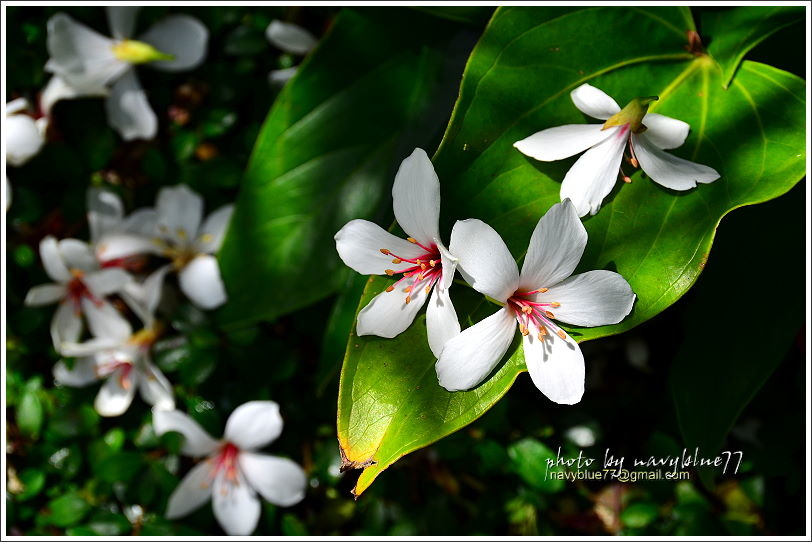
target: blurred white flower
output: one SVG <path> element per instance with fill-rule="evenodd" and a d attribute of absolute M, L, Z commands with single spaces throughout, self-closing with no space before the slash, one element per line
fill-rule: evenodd
<path fill-rule="evenodd" d="M 18 167 L 24 164 L 39 152 L 44 143 L 44 132 L 45 124 L 24 113 L 29 107 L 28 101 L 23 98 L 18 98 L 6 104 L 5 109 L 5 120 L 4 124 L 6 139 L 6 163 Z"/>
<path fill-rule="evenodd" d="M 278 20 L 273 20 L 266 29 L 266 37 L 274 46 L 290 54 L 303 56 L 309 53 L 318 44 L 318 40 L 309 32 L 305 29 L 295 24 L 283 22 Z M 291 78 L 296 74 L 297 66 L 284 69 L 272 70 L 269 74 L 269 81 L 272 86 L 282 86 Z"/>
<path fill-rule="evenodd" d="M 199 195 L 184 185 L 162 188 L 158 195 L 154 222 L 145 223 L 146 227 L 141 234 L 127 233 L 116 233 L 105 235 L 97 242 L 96 253 L 102 263 L 139 254 L 154 254 L 171 259 L 171 268 L 178 272 L 180 288 L 193 303 L 204 309 L 213 309 L 225 303 L 227 296 L 217 261 L 214 255 L 220 248 L 233 211 L 233 205 L 223 206 L 203 220 L 203 200 Z"/>
<path fill-rule="evenodd" d="M 436 365 L 439 383 L 449 391 L 466 390 L 478 385 L 498 363 L 512 342 L 517 323 L 523 338 L 524 359 L 533 382 L 550 400 L 564 405 L 580 402 L 584 390 L 584 360 L 578 344 L 552 321 L 557 320 L 579 326 L 592 327 L 620 322 L 631 310 L 635 296 L 626 280 L 617 273 L 601 270 L 572 275 L 580 260 L 587 242 L 587 233 L 570 201 L 566 198 L 563 203 L 556 204 L 540 219 L 532 235 L 520 274 L 510 252 L 498 233 L 482 221 L 471 219 L 456 222 L 452 232 L 451 250 L 459 260 L 459 271 L 473 288 L 503 305 L 502 309 L 467 329 L 447 342 Z"/>
<path fill-rule="evenodd" d="M 197 67 L 205 58 L 209 30 L 198 20 L 187 15 L 173 15 L 162 19 L 135 40 L 131 39 L 139 6 L 112 6 L 106 8 L 113 37 L 107 38 L 63 13 L 56 14 L 48 21 L 48 49 L 51 56 L 45 68 L 60 79 L 50 82 L 43 100 L 43 109 L 49 111 L 54 102 L 59 99 L 100 94 L 109 86 L 106 104 L 109 121 L 125 140 L 153 138 L 157 131 L 157 118 L 151 107 L 132 67 L 137 64 L 147 64 L 163 71 L 184 71 Z"/>
<path fill-rule="evenodd" d="M 94 338 L 82 343 L 64 343 L 61 349 L 62 355 L 78 357 L 70 368 L 64 361 L 58 362 L 54 368 L 54 377 L 58 384 L 74 387 L 86 386 L 100 379 L 106 379 L 96 398 L 94 406 L 101 416 L 119 416 L 129 408 L 137 388 L 144 401 L 158 409 L 175 409 L 171 385 L 158 368 L 151 363 L 150 354 L 152 346 L 160 335 L 161 327 L 154 318 L 155 310 L 160 299 L 163 276 L 161 270 L 147 278 L 134 300 L 133 308 L 145 326 L 135 334 L 129 324 L 118 312 L 107 316 L 116 322 L 100 330 L 94 330 Z"/>
<path fill-rule="evenodd" d="M 181 433 L 185 438 L 181 453 L 188 456 L 206 458 L 191 469 L 169 498 L 166 517 L 172 519 L 184 516 L 202 506 L 211 498 L 215 517 L 228 535 L 249 535 L 256 527 L 261 510 L 257 492 L 266 500 L 278 506 L 293 506 L 304 498 L 307 480 L 303 469 L 292 460 L 258 453 L 255 451 L 269 444 L 281 434 L 283 424 L 278 405 L 272 401 L 251 401 L 239 406 L 231 415 L 226 424 L 224 438 L 218 441 L 209 436 L 200 425 L 187 415 L 178 411 L 153 411 L 153 425 L 158 435 L 173 431 Z"/>
<path fill-rule="evenodd" d="M 129 325 L 120 318 L 115 308 L 104 297 L 119 292 L 133 279 L 126 271 L 116 268 L 100 269 L 94 253 L 87 243 L 74 239 L 65 239 L 58 242 L 54 237 L 48 236 L 40 242 L 40 256 L 46 272 L 55 283 L 36 286 L 29 291 L 25 299 L 25 306 L 40 306 L 59 302 L 51 324 L 51 334 L 55 348 L 60 351 L 64 343 L 74 343 L 79 340 L 83 329 L 82 314 L 94 336 L 120 336 L 129 330 Z"/>
<path fill-rule="evenodd" d="M 542 161 L 557 161 L 587 150 L 567 172 L 560 190 L 561 199 L 571 198 L 580 216 L 597 213 L 603 200 L 611 191 L 620 173 L 628 183 L 629 179 L 622 171 L 621 163 L 627 143 L 630 151 L 630 161 L 634 167 L 638 166 L 655 182 L 667 188 L 681 191 L 693 188 L 698 183 L 709 183 L 719 178 L 719 174 L 713 168 L 676 157 L 663 151 L 682 146 L 691 127 L 682 121 L 647 111 L 649 104 L 658 97 L 637 98 L 621 110 L 615 100 L 597 88 L 584 83 L 571 92 L 571 98 L 576 107 L 588 116 L 607 121 L 603 124 L 558 126 L 541 131 L 513 144 L 521 153 Z"/>
<path fill-rule="evenodd" d="M 429 345 L 435 356 L 439 356 L 445 342 L 459 333 L 460 327 L 448 290 L 452 283 L 457 263 L 454 257 L 441 242 L 439 233 L 440 185 L 431 161 L 423 150 L 418 148 L 403 161 L 396 175 L 392 191 L 394 215 L 399 225 L 410 236 L 405 240 L 393 235 L 374 223 L 359 219 L 350 221 L 335 236 L 337 251 L 345 264 L 361 274 L 403 275 L 397 282 L 375 297 L 358 315 L 357 335 L 374 335 L 391 339 L 407 329 L 432 292 L 426 314 L 426 324 Z"/>

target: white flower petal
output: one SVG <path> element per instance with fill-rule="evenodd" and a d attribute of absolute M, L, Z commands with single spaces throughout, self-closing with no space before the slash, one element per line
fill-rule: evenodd
<path fill-rule="evenodd" d="M 134 34 L 135 25 L 140 6 L 106 6 L 106 12 L 108 21 L 112 36 L 118 40 L 131 38 Z"/>
<path fill-rule="evenodd" d="M 276 47 L 286 52 L 299 55 L 305 55 L 317 45 L 318 41 L 309 31 L 297 25 L 291 23 L 287 23 L 277 20 L 273 20 L 266 29 L 266 37 Z"/>
<path fill-rule="evenodd" d="M 259 520 L 261 508 L 259 500 L 253 490 L 246 481 L 241 471 L 238 468 L 236 479 L 232 480 L 226 477 L 226 472 L 222 471 L 216 476 L 213 487 L 212 497 L 214 514 L 218 522 L 226 533 L 231 536 L 247 536 L 253 532 Z"/>
<path fill-rule="evenodd" d="M 164 410 L 154 409 L 153 414 L 153 426 L 158 436 L 171 431 L 180 433 L 185 437 L 181 453 L 193 457 L 200 457 L 209 455 L 217 449 L 218 443 L 194 420 L 185 413 L 175 410 Z"/>
<path fill-rule="evenodd" d="M 234 205 L 225 205 L 212 213 L 205 219 L 198 233 L 195 245 L 198 251 L 210 254 L 214 254 L 219 250 L 224 238 L 232 215 L 234 210 Z"/>
<path fill-rule="evenodd" d="M 102 299 L 92 300 L 84 296 L 81 303 L 83 312 L 87 321 L 88 326 L 94 336 L 100 338 L 107 338 L 125 340 L 132 335 L 132 329 L 128 321 L 122 317 L 118 311 L 108 302 Z"/>
<path fill-rule="evenodd" d="M 404 232 L 428 248 L 435 238 L 439 238 L 440 190 L 440 184 L 431 161 L 423 149 L 416 148 L 411 155 L 403 160 L 396 174 L 392 190 L 393 207 L 396 220 Z"/>
<path fill-rule="evenodd" d="M 303 469 L 290 459 L 247 452 L 241 452 L 238 457 L 239 465 L 248 483 L 266 500 L 275 505 L 285 507 L 295 505 L 304 498 L 307 482 L 307 478 Z"/>
<path fill-rule="evenodd" d="M 88 212 L 88 224 L 90 232 L 90 238 L 93 243 L 97 242 L 103 235 L 113 233 L 118 231 L 124 216 L 124 209 L 123 204 L 119 196 L 112 191 L 96 187 L 90 187 L 87 192 L 86 201 Z"/>
<path fill-rule="evenodd" d="M 110 93 L 105 103 L 109 123 L 119 134 L 125 140 L 143 139 L 148 140 L 154 138 L 157 132 L 158 123 L 157 118 L 134 71 L 130 70 L 119 78 L 110 89 Z"/>
<path fill-rule="evenodd" d="M 159 21 L 144 33 L 139 40 L 150 44 L 159 51 L 175 56 L 172 60 L 151 62 L 149 66 L 165 71 L 182 71 L 194 69 L 202 63 L 206 55 L 208 38 L 209 34 L 207 28 L 196 18 L 186 15 L 172 15 Z"/>
<path fill-rule="evenodd" d="M 597 213 L 603 200 L 611 191 L 618 177 L 623 151 L 627 142 L 628 127 L 610 129 L 612 136 L 585 152 L 568 171 L 562 183 L 560 195 L 562 201 L 567 198 L 571 199 L 576 208 L 579 216 Z"/>
<path fill-rule="evenodd" d="M 252 450 L 265 446 L 277 438 L 281 434 L 283 423 L 278 404 L 272 401 L 250 401 L 241 405 L 233 411 L 228 420 L 225 428 L 224 437 L 227 441 L 231 442 L 243 450 Z"/>
<path fill-rule="evenodd" d="M 46 119 L 50 116 L 53 105 L 60 100 L 84 97 L 104 97 L 108 95 L 108 89 L 105 83 L 97 81 L 73 81 L 75 86 L 71 85 L 63 78 L 55 74 L 50 80 L 40 95 L 39 102 L 40 107 Z"/>
<path fill-rule="evenodd" d="M 29 108 L 30 105 L 27 99 L 20 97 L 6 103 L 5 108 L 5 114 L 7 117 L 24 111 Z"/>
<path fill-rule="evenodd" d="M 104 297 L 122 291 L 125 285 L 133 281 L 132 276 L 121 268 L 107 268 L 85 275 L 82 280 L 92 293 L 99 297 Z"/>
<path fill-rule="evenodd" d="M 635 153 L 641 168 L 653 181 L 667 188 L 680 191 L 691 189 L 698 183 L 711 183 L 720 177 L 719 173 L 713 168 L 674 156 L 658 148 L 649 139 L 646 132 L 641 134 L 632 136 Z"/>
<path fill-rule="evenodd" d="M 44 139 L 41 134 L 34 119 L 24 114 L 16 114 L 18 115 L 7 116 L 5 120 L 4 127 L 6 131 L 6 162 L 13 166 L 21 166 L 38 153 L 44 144 Z"/>
<path fill-rule="evenodd" d="M 395 337 L 407 329 L 412 323 L 428 297 L 425 291 L 426 282 L 421 283 L 418 287 L 407 293 L 402 291 L 413 284 L 413 279 L 406 278 L 396 286 L 394 290 L 390 292 L 383 291 L 375 297 L 359 312 L 356 331 L 359 336 L 372 335 L 387 338 Z M 410 297 L 410 302 L 406 303 L 406 296 Z"/>
<path fill-rule="evenodd" d="M 570 96 L 575 106 L 583 113 L 597 119 L 606 120 L 621 110 L 616 101 L 601 90 L 588 84 L 583 84 L 571 92 Z"/>
<path fill-rule="evenodd" d="M 78 340 L 83 328 L 82 320 L 80 314 L 72 302 L 65 301 L 61 303 L 55 312 L 51 324 L 51 335 L 54 346 L 58 351 L 63 343 L 74 343 Z"/>
<path fill-rule="evenodd" d="M 96 244 L 96 256 L 98 260 L 104 262 L 141 254 L 162 254 L 162 247 L 156 243 L 154 239 L 131 233 L 119 233 L 102 237 Z"/>
<path fill-rule="evenodd" d="M 204 460 L 193 467 L 174 490 L 169 498 L 165 515 L 167 519 L 174 519 L 184 516 L 201 507 L 211 498 L 213 480 L 212 461 Z"/>
<path fill-rule="evenodd" d="M 68 283 L 72 278 L 71 274 L 62 258 L 57 240 L 52 236 L 47 236 L 41 240 L 39 247 L 41 261 L 46 272 L 50 278 L 59 283 Z"/>
<path fill-rule="evenodd" d="M 63 261 L 69 269 L 75 269 L 87 273 L 98 270 L 99 266 L 92 249 L 89 244 L 81 240 L 68 238 L 59 241 L 59 251 Z"/>
<path fill-rule="evenodd" d="M 628 282 L 618 273 L 605 270 L 596 270 L 573 276 L 554 286 L 550 287 L 548 291 L 534 297 L 539 301 L 560 302 L 560 307 L 552 309 L 556 320 L 579 326 L 592 327 L 619 323 L 631 310 L 635 297 Z"/>
<path fill-rule="evenodd" d="M 288 68 L 270 71 L 268 77 L 268 82 L 271 87 L 281 87 L 297 74 L 298 66 Z"/>
<path fill-rule="evenodd" d="M 196 257 L 179 272 L 179 284 L 182 291 L 196 306 L 207 310 L 216 308 L 227 302 L 227 295 L 216 258 L 210 255 L 202 254 Z"/>
<path fill-rule="evenodd" d="M 151 208 L 143 208 L 135 211 L 123 220 L 120 226 L 120 232 L 137 234 L 151 238 L 157 236 L 158 226 L 158 215 L 156 210 Z"/>
<path fill-rule="evenodd" d="M 165 265 L 153 272 L 146 278 L 142 284 L 132 281 L 125 285 L 124 289 L 120 294 L 127 304 L 136 314 L 142 322 L 145 327 L 152 327 L 156 310 L 159 303 L 161 294 L 163 289 L 163 283 L 166 275 L 171 269 L 171 265 Z"/>
<path fill-rule="evenodd" d="M 159 222 L 159 232 L 163 237 L 174 240 L 178 245 L 187 246 L 194 240 L 201 223 L 203 214 L 203 198 L 184 184 L 171 187 L 163 187 L 158 194 L 156 205 Z"/>
<path fill-rule="evenodd" d="M 445 343 L 459 334 L 461 329 L 456 312 L 453 305 L 447 289 L 442 288 L 438 283 L 435 287 L 427 306 L 426 313 L 426 320 L 427 334 L 429 345 L 435 357 L 439 358 Z"/>
<path fill-rule="evenodd" d="M 117 59 L 113 51 L 114 40 L 104 36 L 84 25 L 75 21 L 64 13 L 58 13 L 49 19 L 47 44 L 50 57 L 45 69 L 62 77 L 71 86 L 79 88 L 91 87 L 96 88 L 113 81 L 130 68 L 129 64 Z"/>
<path fill-rule="evenodd" d="M 110 356 L 115 356 L 121 347 L 124 341 L 122 339 L 113 337 L 98 337 L 81 342 L 64 342 L 56 349 L 64 356 L 74 357 L 85 356 L 96 356 L 102 358 L 106 358 Z"/>
<path fill-rule="evenodd" d="M 56 382 L 60 385 L 72 387 L 84 387 L 98 380 L 98 376 L 96 370 L 97 365 L 94 357 L 83 357 L 75 360 L 72 368 L 68 368 L 64 361 L 60 360 L 53 368 L 53 375 Z"/>
<path fill-rule="evenodd" d="M 647 129 L 645 132 L 646 137 L 656 146 L 662 149 L 672 149 L 681 146 L 684 142 L 690 130 L 690 125 L 683 121 L 655 113 L 647 113 L 642 120 Z"/>
<path fill-rule="evenodd" d="M 63 298 L 66 294 L 65 286 L 58 284 L 45 284 L 33 287 L 32 287 L 27 294 L 24 303 L 27 306 L 41 306 L 51 304 L 56 302 Z"/>
<path fill-rule="evenodd" d="M 439 238 L 433 240 L 441 255 L 442 273 L 442 278 L 438 283 L 442 288 L 447 289 L 450 287 L 453 281 L 458 263 L 458 259 L 443 245 Z"/>
<path fill-rule="evenodd" d="M 159 369 L 147 360 L 144 360 L 142 369 L 138 381 L 139 392 L 144 401 L 152 406 L 157 410 L 173 410 L 175 406 L 171 384 Z"/>
<path fill-rule="evenodd" d="M 137 384 L 135 371 L 131 369 L 129 375 L 124 377 L 124 368 L 119 368 L 109 376 L 101 387 L 96 397 L 94 404 L 95 409 L 101 416 L 110 417 L 118 416 L 126 412 L 132 402 Z"/>
<path fill-rule="evenodd" d="M 577 404 L 583 395 L 584 390 L 585 372 L 584 359 L 579 346 L 568 336 L 565 340 L 552 333 L 548 333 L 544 340 L 540 341 L 535 333 L 531 333 L 523 338 L 524 357 L 532 380 L 538 389 L 551 400 L 560 404 Z"/>
<path fill-rule="evenodd" d="M 361 274 L 384 274 L 386 269 L 390 269 L 396 272 L 409 268 L 414 264 L 404 262 L 397 264 L 392 263 L 393 256 L 381 253 L 381 249 L 386 249 L 401 258 L 412 259 L 420 257 L 424 251 L 416 245 L 393 235 L 374 223 L 365 220 L 357 219 L 349 222 L 334 236 L 337 252 L 346 265 Z"/>
<path fill-rule="evenodd" d="M 4 203 L 4 210 L 7 211 L 10 205 L 12 200 L 12 196 L 11 187 L 8 178 L 4 174 L 3 194 L 2 198 Z"/>
<path fill-rule="evenodd" d="M 448 391 L 468 390 L 478 385 L 499 362 L 512 342 L 516 325 L 516 319 L 507 308 L 502 309 L 463 331 L 446 343 L 435 366 L 440 385 Z"/>
<path fill-rule="evenodd" d="M 476 290 L 496 300 L 503 302 L 516 291 L 519 281 L 518 267 L 503 240 L 495 230 L 485 223 L 477 219 L 468 219 L 456 222 L 452 230 L 450 251 L 458 260 L 458 270 L 468 283 Z"/>
<path fill-rule="evenodd" d="M 521 271 L 519 288 L 526 292 L 554 285 L 572 274 L 580 260 L 587 243 L 587 233 L 579 218 L 574 206 L 568 199 L 554 205 L 542 216 L 533 232 Z"/>
<path fill-rule="evenodd" d="M 543 130 L 515 143 L 514 147 L 524 154 L 537 160 L 546 161 L 560 160 L 577 154 L 597 144 L 609 137 L 611 133 L 606 130 L 602 130 L 602 125 L 596 124 L 581 124 L 579 125 L 564 125 Z"/>

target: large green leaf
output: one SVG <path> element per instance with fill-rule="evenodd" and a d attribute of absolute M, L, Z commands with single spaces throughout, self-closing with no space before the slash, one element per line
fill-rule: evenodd
<path fill-rule="evenodd" d="M 220 254 L 220 263 L 230 299 L 221 316 L 230 323 L 270 319 L 307 305 L 332 293 L 344 283 L 346 275 L 335 250 L 333 235 L 351 218 L 371 218 L 388 196 L 393 169 L 418 143 L 424 145 L 439 135 L 451 109 L 463 63 L 473 43 L 462 27 L 429 15 L 405 9 L 342 10 L 328 34 L 277 98 L 261 131 L 244 178 L 229 231 Z"/>
<path fill-rule="evenodd" d="M 784 359 L 803 328 L 805 301 L 804 296 L 791 294 L 794 286 L 801 288 L 805 281 L 805 194 L 802 186 L 796 186 L 790 194 L 775 201 L 735 213 L 720 226 L 717 243 L 706 269 L 694 288 L 683 328 L 685 337 L 676 354 L 669 381 L 679 424 L 687 448 L 699 447 L 704 457 L 712 457 L 722 448 L 725 437 L 741 412 Z M 784 287 L 781 294 L 770 293 L 763 299 L 758 296 L 765 282 L 765 270 L 769 267 Z M 711 470 L 699 472 L 705 481 L 711 482 Z M 743 246 L 755 247 L 755 251 L 741 250 Z"/>
<path fill-rule="evenodd" d="M 724 86 L 728 86 L 747 52 L 774 33 L 791 24 L 803 21 L 805 10 L 803 6 L 747 6 L 704 13 L 701 21 L 703 37 L 708 41 L 708 53 L 718 62 L 723 73 L 722 77 Z"/>
<path fill-rule="evenodd" d="M 660 95 L 652 110 L 688 121 L 693 129 L 685 144 L 673 154 L 711 165 L 722 174 L 718 181 L 681 194 L 667 190 L 636 173 L 631 184 L 617 187 L 597 215 L 584 220 L 590 239 L 578 270 L 614 269 L 628 280 L 638 297 L 631 315 L 618 325 L 569 330 L 580 342 L 618 333 L 649 319 L 676 301 L 694 282 L 705 264 L 718 222 L 731 209 L 777 197 L 791 188 L 803 176 L 805 159 L 804 124 L 805 86 L 799 78 L 765 65 L 745 61 L 727 90 L 720 69 L 712 58 L 687 52 L 689 30 L 695 29 L 687 8 L 511 8 L 499 8 L 469 59 L 456 109 L 434 161 L 442 185 L 443 231 L 448 232 L 453 221 L 475 216 L 497 229 L 517 259 L 523 255 L 535 223 L 559 198 L 560 182 L 572 162 L 540 163 L 524 157 L 512 147 L 514 142 L 542 129 L 563 124 L 590 122 L 570 103 L 569 91 L 588 81 L 616 98 L 622 104 L 637 96 Z M 338 408 L 338 435 L 346 467 L 366 467 L 355 487 L 356 496 L 365 490 L 379 473 L 403 455 L 428 444 L 473 421 L 500 399 L 525 366 L 517 340 L 493 375 L 476 389 L 449 394 L 437 384 L 433 357 L 425 343 L 423 317 L 397 339 L 350 336 L 343 366 Z M 456 286 L 451 290 L 464 327 L 496 309 L 470 300 L 470 290 Z M 368 283 L 359 308 L 390 282 L 377 276 Z M 548 403 L 540 393 L 536 409 Z"/>

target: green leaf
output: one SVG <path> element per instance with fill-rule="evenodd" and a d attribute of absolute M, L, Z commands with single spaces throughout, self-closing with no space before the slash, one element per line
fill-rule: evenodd
<path fill-rule="evenodd" d="M 58 527 L 66 527 L 77 524 L 90 510 L 90 504 L 75 492 L 65 494 L 50 501 L 48 506 L 50 510 L 50 515 L 46 519 L 47 522 Z"/>
<path fill-rule="evenodd" d="M 141 469 L 144 463 L 141 454 L 136 452 L 118 452 L 104 457 L 94 466 L 94 470 L 99 478 L 104 481 L 112 483 L 117 482 L 127 482 L 133 479 Z"/>
<path fill-rule="evenodd" d="M 768 317 L 758 317 L 757 324 L 742 320 L 742 315 L 753 312 L 753 297 L 745 292 L 754 292 L 756 285 L 764 284 L 764 267 L 753 263 L 752 254 L 741 250 L 742 245 L 758 247 L 758 261 L 766 261 L 789 293 L 795 284 L 800 289 L 805 282 L 804 250 L 805 214 L 804 186 L 799 185 L 788 195 L 768 204 L 744 209 L 730 217 L 719 228 L 719 242 L 692 294 L 690 309 L 685 313 L 694 316 L 684 322 L 685 338 L 676 354 L 671 370 L 669 382 L 680 427 L 687 448 L 699 447 L 703 456 L 712 457 L 722 449 L 725 437 L 742 411 L 785 357 L 803 330 L 805 303 L 801 295 L 784 295 L 770 301 L 762 310 L 768 311 Z M 708 320 L 701 315 L 713 315 L 713 336 L 733 340 L 708 340 Z M 718 469 L 707 471 L 700 469 L 699 473 L 706 484 L 711 482 L 713 474 L 722 474 Z"/>
<path fill-rule="evenodd" d="M 620 516 L 621 521 L 628 527 L 635 528 L 641 528 L 647 526 L 659 517 L 659 511 L 658 506 L 654 503 L 633 503 L 624 509 Z"/>
<path fill-rule="evenodd" d="M 746 54 L 757 45 L 781 29 L 794 23 L 804 21 L 804 6 L 749 6 L 702 13 L 702 37 L 708 42 L 708 52 L 719 64 L 722 70 L 722 79 L 724 87 L 728 87 Z"/>
<path fill-rule="evenodd" d="M 22 491 L 15 496 L 15 499 L 19 501 L 25 501 L 35 496 L 41 492 L 44 487 L 46 476 L 44 472 L 40 470 L 32 468 L 29 468 L 21 471 L 18 477 L 23 486 Z"/>
<path fill-rule="evenodd" d="M 515 258 L 522 257 L 536 222 L 559 198 L 560 183 L 572 161 L 541 164 L 515 151 L 513 143 L 545 128 L 586 121 L 569 99 L 570 91 L 588 81 L 623 103 L 639 96 L 657 95 L 661 98 L 648 110 L 686 120 L 693 128 L 684 145 L 672 154 L 715 167 L 721 174 L 719 181 L 680 193 L 667 190 L 636 173 L 631 184 L 616 187 L 597 215 L 583 219 L 590 238 L 577 273 L 594 269 L 614 269 L 628 280 L 637 296 L 632 313 L 618 325 L 568 330 L 581 342 L 619 333 L 650 319 L 680 298 L 695 281 L 705 264 L 718 223 L 731 209 L 772 199 L 788 191 L 805 173 L 805 84 L 800 78 L 762 64 L 744 61 L 729 89 L 724 89 L 722 72 L 711 58 L 686 52 L 688 31 L 695 27 L 686 8 L 541 8 L 510 7 L 498 9 L 469 60 L 451 123 L 433 162 L 441 182 L 443 203 L 441 230 L 448 232 L 456 219 L 478 217 L 499 231 Z M 438 386 L 432 356 L 426 344 L 423 315 L 407 331 L 394 339 L 350 336 L 343 366 L 338 405 L 338 435 L 346 468 L 365 467 L 354 490 L 358 496 L 383 470 L 405 454 L 429 444 L 477 419 L 503 395 L 526 365 L 517 339 L 491 377 L 472 391 L 449 393 Z M 465 300 L 471 290 L 455 287 L 451 293 L 464 328 L 496 309 Z M 359 308 L 392 282 L 377 276 L 369 281 Z M 618 33 L 634 31 L 635 40 L 618 39 Z M 538 409 L 548 403 L 540 393 Z"/>
<path fill-rule="evenodd" d="M 295 78 L 284 87 L 272 108 L 257 141 L 237 199 L 235 212 L 219 258 L 230 299 L 221 316 L 230 323 L 272 319 L 325 297 L 343 285 L 347 274 L 336 252 L 333 236 L 345 223 L 354 218 L 371 218 L 389 194 L 394 167 L 417 145 L 425 145 L 438 135 L 451 106 L 468 46 L 452 23 L 406 9 L 342 10 L 316 50 L 303 62 Z"/>
<path fill-rule="evenodd" d="M 513 470 L 528 484 L 534 488 L 545 493 L 555 493 L 564 489 L 565 481 L 557 478 L 551 478 L 548 473 L 561 471 L 560 467 L 548 467 L 548 461 L 556 462 L 556 454 L 545 445 L 534 439 L 527 438 L 513 444 L 508 449 L 508 455 L 512 463 Z"/>
<path fill-rule="evenodd" d="M 43 407 L 39 395 L 39 391 L 35 389 L 26 389 L 16 409 L 16 418 L 17 424 L 20 430 L 24 435 L 35 438 L 39 435 L 43 422 L 44 417 Z"/>

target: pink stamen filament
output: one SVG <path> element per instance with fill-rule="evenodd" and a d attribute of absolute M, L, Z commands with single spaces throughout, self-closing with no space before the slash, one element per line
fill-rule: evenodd
<path fill-rule="evenodd" d="M 214 464 L 209 474 L 209 482 L 213 481 L 222 470 L 226 481 L 231 485 L 235 485 L 239 483 L 238 474 L 238 464 L 239 448 L 230 442 L 226 442 L 221 447 L 217 454 L 208 460 Z M 228 486 L 224 484 L 223 489 L 224 493 L 228 491 Z"/>
<path fill-rule="evenodd" d="M 98 306 L 102 306 L 102 301 L 92 294 L 92 293 L 82 279 L 83 273 L 76 270 L 72 270 L 73 278 L 67 283 L 66 288 L 67 292 L 66 299 L 70 300 L 74 305 L 74 309 L 77 315 L 81 313 L 81 300 L 86 297 Z"/>
<path fill-rule="evenodd" d="M 554 317 L 553 313 L 546 309 L 547 307 L 556 308 L 561 304 L 557 302 L 537 302 L 527 299 L 526 296 L 536 293 L 542 293 L 548 290 L 545 288 L 530 292 L 516 293 L 507 300 L 507 304 L 514 312 L 517 320 L 520 325 L 520 329 L 523 335 L 527 335 L 529 333 L 531 326 L 538 330 L 540 340 L 546 334 L 548 329 L 560 337 L 562 337 L 563 331 L 551 321 Z"/>
<path fill-rule="evenodd" d="M 398 274 L 403 275 L 394 284 L 389 286 L 385 291 L 390 292 L 399 287 L 400 283 L 407 279 L 412 279 L 410 285 L 402 290 L 408 294 L 404 302 L 409 303 L 414 293 L 418 292 L 418 288 L 425 288 L 427 293 L 442 276 L 442 263 L 441 256 L 436 246 L 426 247 L 410 237 L 408 240 L 426 250 L 426 254 L 416 258 L 405 258 L 397 255 L 386 249 L 381 249 L 382 253 L 393 257 L 393 263 L 407 262 L 414 265 L 407 268 L 396 271 L 387 268 L 386 274 L 392 276 Z"/>

